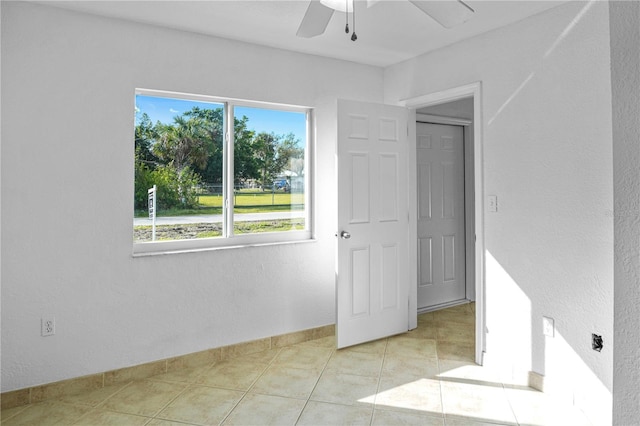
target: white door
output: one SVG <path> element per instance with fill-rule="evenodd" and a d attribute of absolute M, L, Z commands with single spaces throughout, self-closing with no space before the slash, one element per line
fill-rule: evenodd
<path fill-rule="evenodd" d="M 337 306 L 336 332 L 338 349 L 408 331 L 408 216 L 407 169 L 407 126 L 408 112 L 405 108 L 340 100 L 338 106 L 338 247 L 336 287 Z"/>
<path fill-rule="evenodd" d="M 416 141 L 417 147 L 418 201 L 418 306 L 419 310 L 460 300 L 466 298 L 465 275 L 465 227 L 464 204 L 464 137 L 463 126 L 417 123 Z"/>

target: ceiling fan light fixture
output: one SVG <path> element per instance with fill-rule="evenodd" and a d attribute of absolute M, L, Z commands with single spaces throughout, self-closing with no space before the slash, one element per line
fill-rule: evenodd
<path fill-rule="evenodd" d="M 353 2 L 351 0 L 347 1 L 343 0 L 320 0 L 320 3 L 327 7 L 328 7 L 336 11 L 343 12 L 352 13 L 353 6 Z"/>

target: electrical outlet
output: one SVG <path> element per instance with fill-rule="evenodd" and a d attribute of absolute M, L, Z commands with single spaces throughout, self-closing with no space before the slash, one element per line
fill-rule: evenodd
<path fill-rule="evenodd" d="M 50 336 L 55 334 L 55 317 L 53 316 L 45 316 L 41 318 L 41 334 L 43 337 Z"/>
<path fill-rule="evenodd" d="M 592 333 L 592 349 L 599 352 L 603 349 L 603 341 L 602 336 L 598 335 Z"/>
<path fill-rule="evenodd" d="M 547 317 L 543 316 L 543 334 L 546 336 L 550 337 L 554 337 L 554 329 L 555 331 L 554 324 L 554 319 Z"/>

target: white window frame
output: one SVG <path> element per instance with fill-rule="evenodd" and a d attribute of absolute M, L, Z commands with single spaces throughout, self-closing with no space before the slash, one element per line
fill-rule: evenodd
<path fill-rule="evenodd" d="M 314 240 L 313 227 L 314 172 L 315 130 L 314 111 L 311 107 L 228 98 L 148 89 L 135 89 L 135 95 L 171 98 L 222 104 L 224 108 L 223 175 L 223 235 L 219 237 L 177 240 L 138 242 L 133 242 L 133 256 L 142 256 L 246 247 L 268 245 L 296 243 Z M 234 107 L 248 107 L 306 113 L 305 176 L 305 230 L 244 234 L 234 235 L 233 213 L 234 209 L 234 170 L 233 166 L 234 156 Z"/>

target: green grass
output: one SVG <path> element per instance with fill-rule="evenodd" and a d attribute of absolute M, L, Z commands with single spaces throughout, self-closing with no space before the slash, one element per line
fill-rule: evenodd
<path fill-rule="evenodd" d="M 304 194 L 294 193 L 295 194 L 279 192 L 274 193 L 268 192 L 249 192 L 239 191 L 234 196 L 234 206 L 264 206 L 281 205 L 304 204 Z M 221 207 L 223 198 L 221 195 L 199 195 L 199 204 L 204 207 Z"/>
<path fill-rule="evenodd" d="M 304 194 L 290 193 L 251 192 L 239 191 L 234 197 L 234 213 L 254 213 L 284 211 L 299 210 L 304 210 Z M 182 209 L 158 210 L 158 216 L 178 216 L 222 214 L 222 203 L 223 197 L 220 195 L 199 195 L 199 208 L 195 209 Z M 137 210 L 133 213 L 135 217 L 146 217 L 149 213 L 145 210 Z"/>

